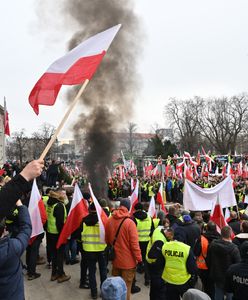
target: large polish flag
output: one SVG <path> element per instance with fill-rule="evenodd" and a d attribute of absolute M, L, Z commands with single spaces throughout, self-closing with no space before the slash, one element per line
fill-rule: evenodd
<path fill-rule="evenodd" d="M 90 182 L 89 185 L 89 190 L 96 209 L 99 224 L 100 234 L 100 238 L 101 242 L 105 242 L 105 227 L 108 220 L 108 218 L 105 212 L 101 206 L 100 205 L 97 199 L 94 194 Z"/>
<path fill-rule="evenodd" d="M 159 190 L 157 194 L 157 198 L 156 199 L 158 204 L 161 205 L 161 209 L 167 214 L 167 211 L 164 204 L 163 193 L 163 182 L 160 182 L 160 185 Z"/>
<path fill-rule="evenodd" d="M 55 61 L 47 70 L 36 83 L 29 96 L 29 102 L 36 114 L 39 114 L 39 105 L 53 105 L 56 99 L 62 85 L 73 85 L 80 84 L 87 79 L 90 80 L 98 67 L 115 36 L 120 29 L 121 25 L 120 24 L 99 33 L 83 42 L 69 52 L 64 56 Z"/>
<path fill-rule="evenodd" d="M 132 193 L 130 197 L 130 204 L 131 204 L 129 212 L 130 212 L 131 215 L 134 211 L 134 208 L 135 206 L 138 202 L 139 185 L 139 180 L 137 178 L 135 188 Z"/>
<path fill-rule="evenodd" d="M 46 212 L 43 201 L 37 186 L 36 179 L 34 179 L 33 182 L 30 198 L 28 209 L 30 216 L 32 226 L 31 241 L 33 241 L 32 238 L 33 238 L 44 232 L 43 224 L 46 222 L 47 218 Z"/>
<path fill-rule="evenodd" d="M 66 243 L 69 236 L 79 227 L 81 223 L 83 218 L 87 216 L 89 214 L 87 204 L 85 199 L 84 199 L 82 194 L 78 186 L 78 184 L 75 184 L 75 185 L 72 202 L 71 205 L 70 210 L 65 223 L 59 237 L 56 247 L 58 249 L 61 245 Z"/>

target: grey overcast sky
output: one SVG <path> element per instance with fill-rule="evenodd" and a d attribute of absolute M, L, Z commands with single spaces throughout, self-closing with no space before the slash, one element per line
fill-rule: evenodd
<path fill-rule="evenodd" d="M 197 95 L 205 97 L 212 96 L 228 96 L 248 91 L 248 0 L 240 0 L 135 0 L 135 10 L 141 19 L 146 37 L 144 43 L 144 50 L 139 68 L 142 84 L 140 92 L 136 101 L 135 116 L 132 121 L 138 124 L 138 130 L 143 132 L 150 131 L 151 125 L 157 123 L 162 127 L 167 127 L 163 115 L 164 106 L 170 97 L 176 97 L 184 99 Z M 10 117 L 10 128 L 12 132 L 25 128 L 28 135 L 38 129 L 44 121 L 57 126 L 66 108 L 65 104 L 60 98 L 68 87 L 64 87 L 54 107 L 41 107 L 39 117 L 35 115 L 28 102 L 28 96 L 34 84 L 52 62 L 66 52 L 66 45 L 73 32 L 69 30 L 58 31 L 60 27 L 59 20 L 52 11 L 49 22 L 50 28 L 45 27 L 46 19 L 43 20 L 43 26 L 37 15 L 35 0 L 1 0 L 0 5 L 0 69 L 1 73 L 0 90 L 0 104 L 3 104 L 3 97 L 6 96 L 8 109 Z M 73 137 L 69 127 L 74 117 L 73 114 L 59 137 L 68 138 Z"/>

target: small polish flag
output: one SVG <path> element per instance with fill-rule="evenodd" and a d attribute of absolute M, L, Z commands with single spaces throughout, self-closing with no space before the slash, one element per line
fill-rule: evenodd
<path fill-rule="evenodd" d="M 156 212 L 155 201 L 154 196 L 152 196 L 149 206 L 148 211 L 148 215 L 152 218 L 156 218 Z"/>
<path fill-rule="evenodd" d="M 230 211 L 228 207 L 226 207 L 225 212 L 225 219 L 227 223 L 230 221 Z"/>
<path fill-rule="evenodd" d="M 91 196 L 92 199 L 94 203 L 96 210 L 98 218 L 99 225 L 100 231 L 100 238 L 101 242 L 105 242 L 105 227 L 108 220 L 108 218 L 105 212 L 101 206 L 100 205 L 92 190 L 91 184 L 89 182 L 89 189 Z"/>
<path fill-rule="evenodd" d="M 83 218 L 87 216 L 89 214 L 88 210 L 87 201 L 84 199 L 80 190 L 77 183 L 75 185 L 72 202 L 71 205 L 70 210 L 65 223 L 61 232 L 56 246 L 58 250 L 61 245 L 66 243 L 69 236 L 79 227 L 81 223 Z"/>
<path fill-rule="evenodd" d="M 217 202 L 216 200 L 215 206 L 212 212 L 211 213 L 210 220 L 211 220 L 216 224 L 217 230 L 220 234 L 222 227 L 223 227 L 228 225 L 224 217 L 221 205 L 219 199 L 219 197 L 217 197 Z"/>
<path fill-rule="evenodd" d="M 161 209 L 167 214 L 167 211 L 164 204 L 163 193 L 163 182 L 160 182 L 159 192 L 158 190 L 156 201 L 157 199 L 157 203 L 161 205 Z"/>
<path fill-rule="evenodd" d="M 133 210 L 134 212 L 134 207 L 138 202 L 139 185 L 139 180 L 137 179 L 135 188 L 130 197 L 130 202 L 131 204 L 130 209 L 129 211 L 132 216 Z"/>
<path fill-rule="evenodd" d="M 32 226 L 32 230 L 31 237 L 32 238 L 44 232 L 43 223 L 44 222 L 45 223 L 47 219 L 46 212 L 43 201 L 37 186 L 36 179 L 34 179 L 33 182 L 30 199 L 28 209 L 30 216 Z"/>
<path fill-rule="evenodd" d="M 65 55 L 54 62 L 41 77 L 35 85 L 29 96 L 29 102 L 36 114 L 39 115 L 39 105 L 54 105 L 58 94 L 62 85 L 74 85 L 83 83 L 86 79 L 90 80 L 94 74 L 102 60 L 115 36 L 122 25 L 119 24 L 89 38 L 80 44 Z"/>

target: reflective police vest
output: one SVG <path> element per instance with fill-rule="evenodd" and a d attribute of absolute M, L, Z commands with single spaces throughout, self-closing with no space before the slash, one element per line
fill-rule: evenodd
<path fill-rule="evenodd" d="M 200 256 L 198 256 L 196 261 L 197 265 L 198 268 L 200 269 L 207 270 L 208 268 L 206 263 L 206 259 L 208 248 L 209 243 L 207 239 L 203 236 L 201 234 L 201 250 L 202 248 Z"/>
<path fill-rule="evenodd" d="M 100 241 L 100 234 L 99 223 L 98 223 L 93 226 L 87 226 L 84 222 L 83 224 L 83 230 L 81 234 L 82 246 L 84 251 L 91 252 L 97 252 L 104 251 L 107 245 L 106 244 L 106 243 Z"/>
<path fill-rule="evenodd" d="M 47 206 L 47 202 L 49 198 L 49 196 L 45 195 L 46 196 L 42 196 L 42 200 L 43 200 L 45 206 Z"/>
<path fill-rule="evenodd" d="M 163 280 L 171 284 L 177 285 L 181 285 L 186 283 L 191 277 L 187 270 L 186 264 L 188 256 L 189 256 L 190 246 L 187 245 L 181 242 L 175 241 L 171 241 L 169 242 L 164 244 L 163 248 L 162 249 L 162 253 L 165 259 L 165 266 L 162 275 Z"/>
<path fill-rule="evenodd" d="M 164 235 L 161 231 L 161 227 L 157 228 L 156 228 L 153 233 L 152 237 L 151 237 L 147 247 L 146 256 L 146 258 L 147 262 L 151 264 L 152 263 L 156 262 L 156 259 L 152 259 L 148 257 L 149 252 L 155 242 L 158 241 L 158 240 L 163 242 L 164 244 L 167 241 Z"/>
<path fill-rule="evenodd" d="M 136 218 L 138 234 L 138 238 L 139 242 L 146 242 L 150 240 L 150 235 L 152 223 L 152 218 L 148 216 L 147 217 L 147 218 L 143 220 L 138 219 Z"/>
<path fill-rule="evenodd" d="M 155 196 L 154 192 L 153 191 L 153 187 L 151 184 L 148 188 L 148 196 L 150 197 Z"/>
<path fill-rule="evenodd" d="M 46 207 L 47 215 L 47 232 L 54 234 L 58 234 L 59 233 L 56 225 L 56 219 L 53 214 L 54 214 L 54 210 L 56 206 L 58 203 L 53 204 L 55 205 L 49 205 Z M 64 209 L 64 223 L 65 223 L 67 215 L 66 209 L 64 204 L 62 202 L 61 204 L 63 205 Z"/>

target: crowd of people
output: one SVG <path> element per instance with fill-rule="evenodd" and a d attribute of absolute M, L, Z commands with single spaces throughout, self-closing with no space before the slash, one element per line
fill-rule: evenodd
<path fill-rule="evenodd" d="M 70 275 L 65 273 L 63 264 L 79 264 L 80 289 L 89 289 L 91 299 L 97 299 L 101 293 L 102 298 L 106 300 L 130 299 L 132 293 L 138 293 L 142 287 L 137 286 L 136 273 L 144 274 L 144 285 L 148 287 L 150 300 L 169 299 L 221 299 L 247 299 L 248 287 L 248 215 L 244 201 L 247 189 L 245 178 L 239 177 L 234 178 L 236 193 L 239 205 L 231 209 L 228 225 L 220 228 L 212 221 L 209 211 L 185 211 L 182 204 L 183 180 L 169 176 L 153 178 L 140 178 L 141 186 L 139 201 L 133 208 L 129 197 L 138 177 L 121 179 L 118 177 L 109 179 L 109 199 L 99 198 L 99 203 L 108 218 L 105 228 L 105 240 L 100 239 L 100 226 L 96 207 L 89 193 L 82 184 L 83 200 L 88 208 L 88 215 L 81 219 L 81 224 L 68 238 L 67 243 L 57 247 L 59 237 L 67 218 L 72 200 L 73 188 L 67 189 L 51 179 L 49 186 L 41 190 L 46 216 L 43 221 L 45 232 L 30 240 L 31 224 L 27 208 L 30 196 L 32 178 L 44 176 L 44 165 L 42 161 L 33 161 L 18 171 L 12 179 L 8 181 L 3 178 L 0 193 L 0 299 L 24 299 L 22 268 L 27 268 L 27 279 L 31 281 L 43 276 L 36 271 L 37 264 L 46 263 L 51 270 L 50 280 L 60 284 L 71 279 Z M 147 212 L 150 199 L 158 193 L 162 180 L 167 201 L 166 210 L 161 210 L 157 204 L 157 216 L 153 219 Z M 197 178 L 196 183 L 206 188 L 216 184 L 222 179 L 210 175 Z M 46 246 L 46 258 L 40 256 L 40 246 L 43 241 Z M 101 282 L 97 282 L 96 271 L 97 263 Z M 19 260 L 26 249 L 26 260 Z M 112 191 L 118 185 L 117 193 Z"/>

